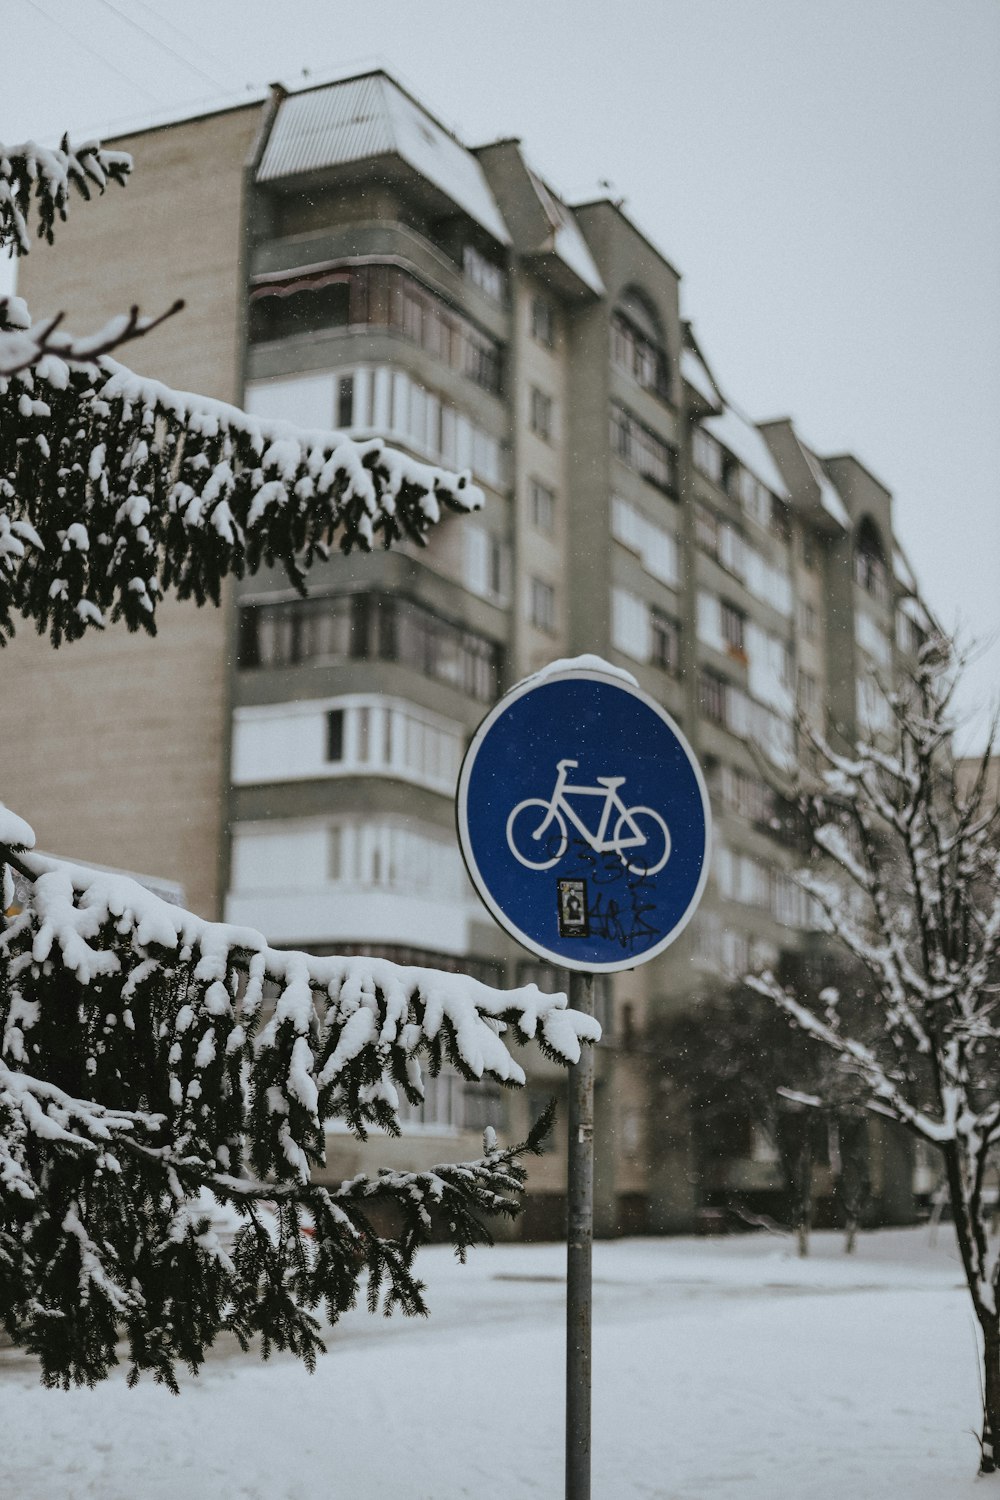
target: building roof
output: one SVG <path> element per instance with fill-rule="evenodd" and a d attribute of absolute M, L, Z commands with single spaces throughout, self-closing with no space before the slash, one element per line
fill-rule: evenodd
<path fill-rule="evenodd" d="M 705 429 L 725 447 L 773 493 L 784 499 L 790 498 L 787 486 L 764 438 L 755 425 L 726 403 L 720 414 L 707 417 L 703 424 Z"/>
<path fill-rule="evenodd" d="M 722 404 L 713 381 L 701 356 L 694 350 L 685 346 L 681 352 L 681 375 L 699 395 L 711 406 L 718 407 Z"/>
<path fill-rule="evenodd" d="M 846 531 L 851 530 L 851 519 L 839 492 L 828 477 L 819 461 L 801 441 L 799 445 L 818 488 L 820 501 L 823 509 Z"/>
<path fill-rule="evenodd" d="M 529 178 L 552 230 L 550 248 L 588 289 L 600 295 L 606 291 L 599 271 L 584 237 L 571 212 L 532 169 L 527 167 Z"/>
<path fill-rule="evenodd" d="M 476 157 L 384 73 L 375 73 L 286 96 L 281 102 L 257 171 L 257 181 L 267 182 L 371 158 L 397 156 L 434 185 L 501 243 L 508 244 L 511 237 Z"/>

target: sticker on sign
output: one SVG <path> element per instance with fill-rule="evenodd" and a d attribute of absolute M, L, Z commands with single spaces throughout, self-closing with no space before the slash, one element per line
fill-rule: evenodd
<path fill-rule="evenodd" d="M 661 953 L 682 931 L 697 907 L 707 881 L 711 818 L 704 778 L 693 753 L 671 716 L 627 675 L 591 656 L 579 663 L 562 663 L 518 685 L 483 719 L 466 755 L 459 778 L 457 813 L 460 846 L 473 883 L 492 916 L 526 949 L 562 966 L 596 973 L 634 968 Z"/>

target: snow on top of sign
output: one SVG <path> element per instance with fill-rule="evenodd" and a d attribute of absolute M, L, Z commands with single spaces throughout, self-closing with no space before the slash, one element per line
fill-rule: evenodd
<path fill-rule="evenodd" d="M 517 686 L 522 687 L 529 683 L 539 683 L 550 676 L 569 671 L 589 671 L 620 679 L 635 687 L 639 686 L 636 678 L 628 671 L 609 662 L 597 654 L 585 653 L 573 658 L 557 659 L 524 678 Z"/>

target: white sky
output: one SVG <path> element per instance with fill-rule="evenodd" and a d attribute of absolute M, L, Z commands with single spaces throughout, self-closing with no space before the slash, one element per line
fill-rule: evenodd
<path fill-rule="evenodd" d="M 4 14 L 5 70 L 0 140 L 112 132 L 162 113 L 245 96 L 247 87 L 386 66 L 468 144 L 516 134 L 536 166 L 570 202 L 611 191 L 683 274 L 682 300 L 726 393 L 757 419 L 789 414 L 820 453 L 854 452 L 895 493 L 897 530 L 939 617 L 987 645 L 967 677 L 963 706 L 978 714 L 1000 687 L 1000 8 L 996 0 L 697 0 L 366 0 L 362 5 L 323 0 L 10 0 Z"/>

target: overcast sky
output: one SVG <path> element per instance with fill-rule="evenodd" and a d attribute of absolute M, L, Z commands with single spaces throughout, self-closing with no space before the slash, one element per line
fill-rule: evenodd
<path fill-rule="evenodd" d="M 895 494 L 897 530 L 939 617 L 987 644 L 968 679 L 963 703 L 970 712 L 996 695 L 1000 679 L 1000 3 L 996 0 L 423 0 L 300 0 L 7 0 L 4 10 L 5 65 L 0 140 L 113 132 L 155 116 L 246 96 L 247 89 L 385 66 L 469 145 L 516 134 L 538 170 L 571 202 L 611 192 L 682 273 L 682 300 L 725 393 L 757 420 L 788 414 L 819 453 L 854 452 Z"/>

